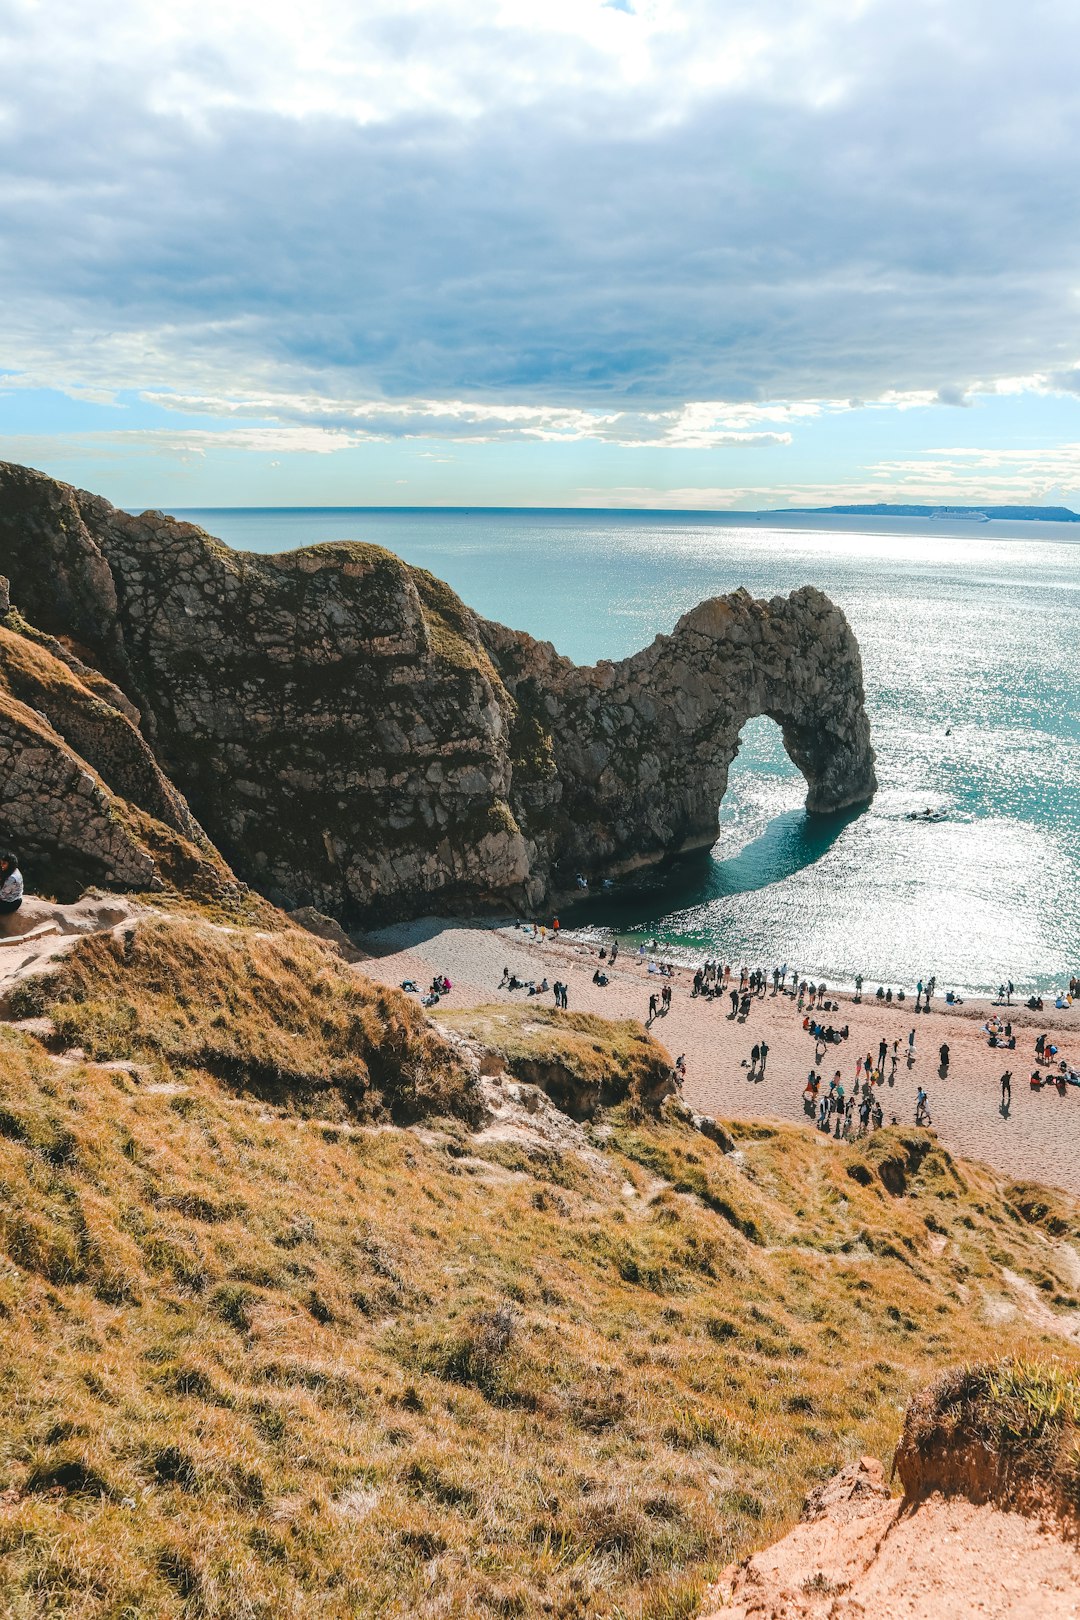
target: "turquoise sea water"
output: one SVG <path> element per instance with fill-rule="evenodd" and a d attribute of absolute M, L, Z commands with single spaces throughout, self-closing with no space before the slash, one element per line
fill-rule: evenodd
<path fill-rule="evenodd" d="M 865 813 L 824 821 L 803 814 L 804 784 L 767 719 L 748 724 L 719 816 L 716 848 L 577 906 L 574 919 L 752 964 L 788 960 L 810 975 L 907 985 L 934 971 L 941 986 L 982 990 L 1010 977 L 1019 985 L 1051 988 L 1080 970 L 1080 537 L 1074 525 L 878 519 L 723 520 L 706 514 L 320 508 L 182 512 L 233 546 L 267 552 L 343 537 L 377 542 L 446 579 L 476 611 L 547 639 L 578 662 L 620 657 L 644 645 L 699 600 L 743 585 L 761 597 L 813 583 L 841 604 L 860 640 L 881 791 Z M 944 817 L 931 825 L 912 823 L 906 814 L 929 806 Z"/>

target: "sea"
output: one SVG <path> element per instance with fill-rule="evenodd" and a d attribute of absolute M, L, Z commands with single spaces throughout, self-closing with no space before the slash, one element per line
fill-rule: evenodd
<path fill-rule="evenodd" d="M 804 814 L 805 781 L 787 757 L 777 725 L 764 718 L 747 722 L 718 817 L 714 848 L 582 897 L 560 920 L 691 961 L 709 957 L 751 966 L 783 963 L 826 982 L 908 987 L 934 973 L 939 989 L 984 994 L 1010 979 L 1026 992 L 1055 990 L 1080 970 L 1080 525 L 1029 521 L 755 515 L 623 510 L 234 508 L 175 512 L 238 548 L 270 553 L 339 538 L 375 542 L 442 577 L 480 614 L 530 632 L 580 663 L 622 658 L 667 631 L 694 603 L 741 586 L 763 598 L 811 583 L 843 607 L 860 643 L 880 789 L 868 809 L 828 819 Z"/>

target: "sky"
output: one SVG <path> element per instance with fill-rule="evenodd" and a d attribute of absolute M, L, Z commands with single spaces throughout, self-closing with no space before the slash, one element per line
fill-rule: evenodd
<path fill-rule="evenodd" d="M 426 505 L 763 508 L 859 501 L 1080 503 L 1080 7 L 1075 0 L 532 0 L 115 0 L 0 0 L 0 458 L 29 463 L 127 506 Z"/>

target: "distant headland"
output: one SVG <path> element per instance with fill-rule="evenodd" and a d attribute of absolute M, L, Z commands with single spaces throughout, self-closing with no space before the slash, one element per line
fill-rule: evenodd
<path fill-rule="evenodd" d="M 787 515 L 880 516 L 919 518 L 948 517 L 953 518 L 1026 520 L 1080 523 L 1080 514 L 1062 506 L 996 505 L 971 506 L 915 505 L 890 503 L 844 504 L 817 507 L 788 508 L 763 514 L 770 516 Z"/>

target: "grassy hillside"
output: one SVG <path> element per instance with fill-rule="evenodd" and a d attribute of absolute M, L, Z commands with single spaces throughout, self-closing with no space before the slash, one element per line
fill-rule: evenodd
<path fill-rule="evenodd" d="M 717 1568 L 789 1523 L 808 1487 L 859 1452 L 892 1453 L 904 1400 L 941 1365 L 975 1356 L 1064 1354 L 1067 1344 L 1024 1318 L 1014 1277 L 1027 1281 L 1049 1311 L 1074 1307 L 1076 1207 L 951 1160 L 926 1132 L 885 1130 L 868 1147 L 831 1145 L 795 1128 L 730 1126 L 737 1150 L 726 1156 L 670 1109 L 653 1119 L 634 1095 L 555 1145 L 526 1129 L 474 1131 L 446 1108 L 474 1117 L 475 1080 L 402 997 L 368 986 L 311 941 L 167 924 L 80 946 L 51 987 L 27 999 L 89 1057 L 59 1061 L 28 1035 L 0 1029 L 0 1383 L 6 1420 L 0 1457 L 0 1585 L 3 1615 L 212 1620 L 400 1616 L 690 1617 Z M 614 1032 L 612 1066 L 627 1062 L 627 1031 Z M 408 1113 L 425 1117 L 410 1129 L 388 1123 Z"/>

